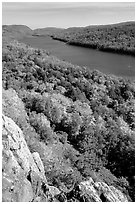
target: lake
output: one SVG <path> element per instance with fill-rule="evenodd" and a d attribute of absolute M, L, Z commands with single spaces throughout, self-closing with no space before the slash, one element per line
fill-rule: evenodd
<path fill-rule="evenodd" d="M 72 63 L 78 65 L 82 66 L 86 66 L 90 68 L 92 70 L 96 69 L 99 70 L 104 73 L 109 74 L 117 75 L 118 76 L 129 77 L 134 79 L 135 75 L 135 57 L 133 56 L 119 54 L 100 51 L 98 50 L 87 48 L 77 46 L 69 45 L 63 42 L 57 40 L 53 40 L 51 37 L 47 36 L 28 36 L 30 37 L 25 37 L 20 41 L 31 46 L 35 48 L 40 48 L 44 49 L 48 51 L 53 55 L 56 56 L 61 59 Z"/>

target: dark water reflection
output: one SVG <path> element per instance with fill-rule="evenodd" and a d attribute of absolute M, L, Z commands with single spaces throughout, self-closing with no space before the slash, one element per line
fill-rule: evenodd
<path fill-rule="evenodd" d="M 63 42 L 55 40 L 48 36 L 44 37 L 44 36 L 39 37 L 35 36 L 31 37 L 26 37 L 21 41 L 29 45 L 36 48 L 40 48 L 48 50 L 50 53 L 56 56 L 61 59 L 65 60 L 72 63 L 72 64 L 76 64 L 82 66 L 87 66 L 91 69 L 97 69 L 104 73 L 109 74 L 113 74 L 119 76 L 129 77 L 134 79 L 135 75 L 135 57 L 127 55 L 120 55 L 120 54 L 104 52 L 88 48 L 85 48 L 76 46 L 68 45 Z"/>

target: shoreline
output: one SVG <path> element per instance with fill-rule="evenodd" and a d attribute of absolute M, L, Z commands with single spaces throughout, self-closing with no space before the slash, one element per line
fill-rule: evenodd
<path fill-rule="evenodd" d="M 100 72 L 105 75 L 108 75 L 110 77 L 116 77 L 116 78 L 128 80 L 133 82 L 131 83 L 135 83 L 135 75 L 133 76 L 120 76 L 113 74 L 106 73 L 102 71 L 101 71 L 96 68 L 92 70 L 91 70 L 89 66 L 84 66 L 83 64 L 83 66 L 75 64 L 71 62 L 69 62 L 66 60 L 64 60 L 56 56 L 49 52 L 50 51 L 42 48 L 38 48 L 34 47 L 29 44 L 27 44 L 21 41 L 21 39 L 19 40 L 14 40 L 17 41 L 19 43 L 24 44 L 24 45 L 29 47 L 35 49 L 43 50 L 49 53 L 50 55 L 51 56 L 57 58 L 59 61 L 71 64 L 73 66 L 77 66 L 82 68 L 86 67 L 86 69 L 89 69 L 91 71 L 96 71 Z M 37 36 L 35 37 L 39 37 L 41 36 Z M 51 37 L 50 35 L 49 37 Z"/>
<path fill-rule="evenodd" d="M 112 53 L 116 53 L 122 55 L 129 55 L 135 57 L 135 53 L 130 51 L 118 50 L 120 49 L 116 50 L 115 48 L 107 47 L 106 48 L 100 47 L 94 44 L 87 44 L 76 42 L 74 42 L 70 41 L 70 42 L 64 39 L 63 39 L 56 37 L 50 36 L 53 40 L 57 40 L 65 43 L 69 45 L 75 46 L 88 48 L 93 49 L 94 49 L 105 52 Z M 37 37 L 40 37 L 40 35 L 38 36 L 37 34 Z"/>

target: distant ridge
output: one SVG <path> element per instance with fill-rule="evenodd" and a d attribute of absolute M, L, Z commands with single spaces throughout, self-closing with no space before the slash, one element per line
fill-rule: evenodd
<path fill-rule="evenodd" d="M 27 35 L 42 36 L 49 35 L 54 39 L 66 42 L 66 43 L 79 46 L 92 48 L 97 49 L 104 51 L 115 52 L 119 53 L 135 55 L 135 21 L 130 21 L 126 22 L 122 22 L 113 24 L 103 25 L 91 25 L 84 27 L 72 27 L 65 29 L 61 28 L 51 27 L 40 28 L 32 30 L 28 26 L 24 25 L 3 25 L 2 28 L 3 38 L 3 42 L 5 42 L 9 40 L 16 39 L 18 40 Z"/>
<path fill-rule="evenodd" d="M 14 25 L 10 26 L 3 26 L 3 39 L 12 40 L 3 44 L 2 51 L 2 121 L 3 125 L 2 130 L 2 202 L 91 202 L 135 202 L 135 84 L 134 79 L 130 79 L 118 76 L 104 74 L 96 69 L 91 62 L 91 67 L 74 65 L 68 62 L 61 60 L 54 56 L 46 50 L 20 43 L 18 39 L 26 35 L 37 40 L 42 39 L 42 44 L 47 37 L 33 37 L 33 31 L 26 26 L 20 25 Z M 134 47 L 135 34 L 134 25 L 129 24 L 122 26 L 116 26 L 93 29 L 87 27 L 77 32 L 71 32 L 61 31 L 60 34 L 69 33 L 68 37 L 74 37 L 69 39 L 65 38 L 67 43 L 73 40 L 79 40 L 89 46 L 92 41 L 94 46 L 98 45 L 109 47 L 114 43 L 115 48 L 120 45 L 122 49 L 129 48 L 128 44 Z M 110 71 L 113 63 L 108 54 L 108 60 L 111 60 L 110 67 Z M 100 67 L 104 59 L 101 57 Z M 90 57 L 94 59 L 94 54 Z"/>
<path fill-rule="evenodd" d="M 101 25 L 92 25 L 84 27 L 71 27 L 62 31 L 62 32 L 52 35 L 53 39 L 62 41 L 72 45 L 76 45 L 79 46 L 92 48 L 97 49 L 104 51 L 114 52 L 126 54 L 135 55 L 135 23 L 134 21 L 130 21 L 128 22 L 124 22 L 115 24 Z"/>
<path fill-rule="evenodd" d="M 3 43 L 9 41 L 13 39 L 20 39 L 25 35 L 32 35 L 33 31 L 27 26 L 23 25 L 3 25 L 2 28 L 2 37 Z"/>
<path fill-rule="evenodd" d="M 5 41 L 13 39 L 21 39 L 23 36 L 28 35 L 35 35 L 39 36 L 44 35 L 50 35 L 55 34 L 64 30 L 63 28 L 59 28 L 51 27 L 41 28 L 35 29 L 33 30 L 28 27 L 29 26 L 23 25 L 2 25 L 2 31 L 3 37 L 3 41 Z"/>
<path fill-rule="evenodd" d="M 31 34 L 32 32 L 32 28 L 31 30 L 28 26 L 24 25 L 3 25 L 2 28 L 3 32 L 8 32 L 12 34 L 13 33 L 28 34 L 28 33 Z"/>
<path fill-rule="evenodd" d="M 45 28 L 40 28 L 33 30 L 33 35 L 48 35 L 55 34 L 64 30 L 66 29 L 60 28 L 51 27 L 47 27 Z"/>

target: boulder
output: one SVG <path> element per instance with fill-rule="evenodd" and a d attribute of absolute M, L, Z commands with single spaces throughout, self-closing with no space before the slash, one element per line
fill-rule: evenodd
<path fill-rule="evenodd" d="M 119 202 L 119 199 L 117 197 L 106 183 L 102 182 L 96 182 L 94 185 L 94 186 L 98 191 L 100 195 L 100 196 L 103 200 L 104 201 L 105 200 L 107 202 Z"/>
<path fill-rule="evenodd" d="M 53 197 L 60 194 L 61 193 L 59 189 L 53 186 L 49 186 L 49 192 L 51 195 Z"/>
<path fill-rule="evenodd" d="M 93 179 L 91 177 L 89 180 L 81 182 L 79 186 L 80 192 L 81 190 L 81 195 L 84 196 L 88 197 L 88 201 L 91 202 L 89 201 L 101 202 L 102 202 L 102 201 L 99 196 L 97 191 L 96 190 L 93 185 L 94 183 Z"/>
<path fill-rule="evenodd" d="M 126 196 L 119 190 L 117 189 L 113 186 L 108 186 L 106 183 L 102 182 L 94 182 L 92 178 L 89 178 L 89 180 L 81 182 L 79 185 L 79 188 L 81 192 L 80 194 L 85 197 L 89 199 L 87 200 L 90 202 L 96 201 L 94 202 L 128 202 L 128 200 Z"/>

